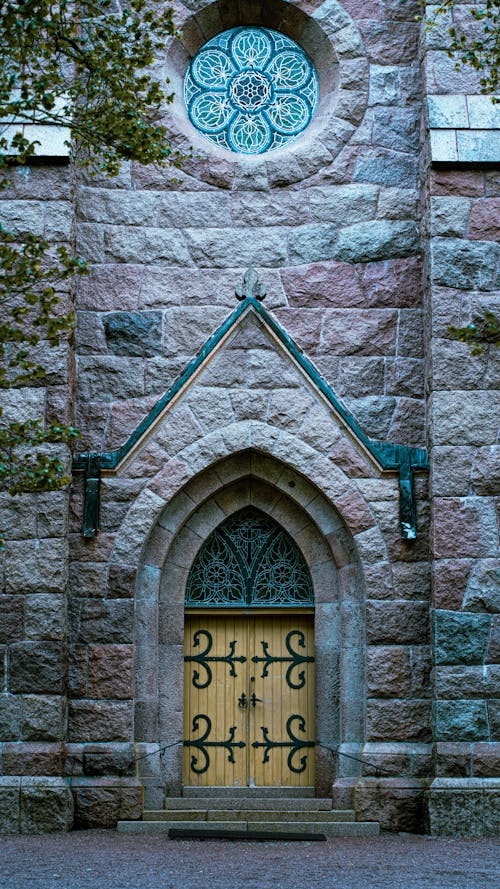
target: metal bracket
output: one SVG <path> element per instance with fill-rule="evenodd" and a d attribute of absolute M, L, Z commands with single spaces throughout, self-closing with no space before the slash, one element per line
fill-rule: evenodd
<path fill-rule="evenodd" d="M 424 448 L 411 447 L 379 441 L 371 443 L 382 466 L 386 469 L 393 469 L 399 473 L 399 507 L 400 535 L 401 539 L 410 541 L 416 539 L 417 534 L 416 519 L 416 496 L 414 482 L 414 471 L 428 471 L 429 465 L 427 452 Z"/>
<path fill-rule="evenodd" d="M 407 540 L 411 540 L 415 539 L 417 535 L 416 524 L 416 500 L 413 469 L 408 451 L 407 450 L 401 461 L 399 471 L 399 504 L 400 530 L 401 538 Z"/>
<path fill-rule="evenodd" d="M 86 538 L 94 538 L 97 534 L 99 529 L 100 507 L 100 487 L 101 469 L 100 454 L 88 454 L 86 457 L 86 464 L 84 468 L 84 503 L 83 526 L 82 534 Z"/>

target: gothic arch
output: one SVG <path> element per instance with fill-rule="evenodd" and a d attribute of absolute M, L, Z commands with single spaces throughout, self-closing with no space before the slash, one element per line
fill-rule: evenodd
<path fill-rule="evenodd" d="M 309 606 L 314 604 L 313 584 L 307 565 L 301 551 L 280 523 L 253 505 L 244 507 L 223 520 L 205 540 L 192 562 L 186 585 L 185 606 L 202 608 L 232 606 L 240 608 L 254 606 Z"/>
<path fill-rule="evenodd" d="M 194 559 L 209 534 L 229 516 L 249 505 L 256 507 L 279 523 L 291 537 L 304 556 L 312 577 L 315 599 L 318 682 L 316 712 L 318 739 L 329 747 L 347 746 L 350 751 L 359 750 L 364 741 L 364 580 L 356 545 L 337 512 L 316 487 L 281 461 L 248 450 L 212 464 L 197 475 L 172 497 L 157 519 L 142 552 L 136 599 L 136 741 L 161 747 L 173 743 L 182 736 L 182 679 L 184 595 L 188 574 Z M 354 762 L 338 756 L 336 764 L 329 753 L 318 747 L 317 764 L 317 793 L 329 794 L 334 777 L 349 777 L 357 774 Z M 173 745 L 163 756 L 161 781 L 168 795 L 178 793 L 181 787 L 182 747 Z"/>
<path fill-rule="evenodd" d="M 285 429 L 279 429 L 257 420 L 245 420 L 217 429 L 178 451 L 170 460 L 165 461 L 163 452 L 158 451 L 153 440 L 150 453 L 148 445 L 124 469 L 125 477 L 140 477 L 147 475 L 150 479 L 127 513 L 115 540 L 112 556 L 113 562 L 136 566 L 154 526 L 161 513 L 172 498 L 189 486 L 197 491 L 196 480 L 203 472 L 203 487 L 210 481 L 210 491 L 216 491 L 220 485 L 220 472 L 210 471 L 216 463 L 243 452 L 253 451 L 253 460 L 274 458 L 282 468 L 274 475 L 277 486 L 286 490 L 299 505 L 309 503 L 320 492 L 338 513 L 337 534 L 331 545 L 339 549 L 339 562 L 345 561 L 345 549 L 354 546 L 362 562 L 387 561 L 387 550 L 383 535 L 369 504 L 354 480 L 315 447 Z M 331 534 L 330 520 L 324 525 L 319 514 L 315 519 L 324 535 Z M 288 471 L 303 480 L 290 491 Z M 388 488 L 397 486 L 395 479 L 385 478 L 382 484 Z M 371 478 L 376 474 L 367 462 L 364 477 Z M 304 484 L 312 486 L 316 494 L 304 493 Z M 229 472 L 223 479 L 227 482 L 234 480 Z M 171 540 L 164 540 L 162 553 Z M 386 577 L 386 584 L 392 585 L 391 577 Z"/>

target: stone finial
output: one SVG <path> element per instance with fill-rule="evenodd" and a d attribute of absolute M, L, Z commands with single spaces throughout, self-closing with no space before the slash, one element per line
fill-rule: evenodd
<path fill-rule="evenodd" d="M 249 268 L 245 273 L 242 285 L 238 285 L 235 292 L 238 300 L 242 301 L 248 298 L 252 298 L 261 301 L 265 298 L 267 292 L 265 286 L 259 280 L 259 276 L 255 269 Z"/>

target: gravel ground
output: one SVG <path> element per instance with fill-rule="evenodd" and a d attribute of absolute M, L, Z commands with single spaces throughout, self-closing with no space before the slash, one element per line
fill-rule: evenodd
<path fill-rule="evenodd" d="M 422 889 L 500 889 L 500 843 L 494 839 L 439 839 L 405 834 L 366 839 L 331 839 L 326 842 L 169 841 L 161 837 L 128 836 L 111 831 L 94 830 L 62 834 L 0 837 L 0 889 L 174 889 L 286 889 Z"/>

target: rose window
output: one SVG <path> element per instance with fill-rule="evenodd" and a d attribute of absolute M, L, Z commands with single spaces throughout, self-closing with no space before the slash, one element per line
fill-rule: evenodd
<path fill-rule="evenodd" d="M 318 103 L 318 82 L 316 73 L 310 59 L 293 40 L 274 30 L 256 27 L 240 27 L 223 32 L 206 43 L 192 60 L 185 79 L 184 97 L 190 120 L 199 132 L 219 146 L 238 153 L 257 154 L 277 149 L 296 139 L 310 123 Z"/>

